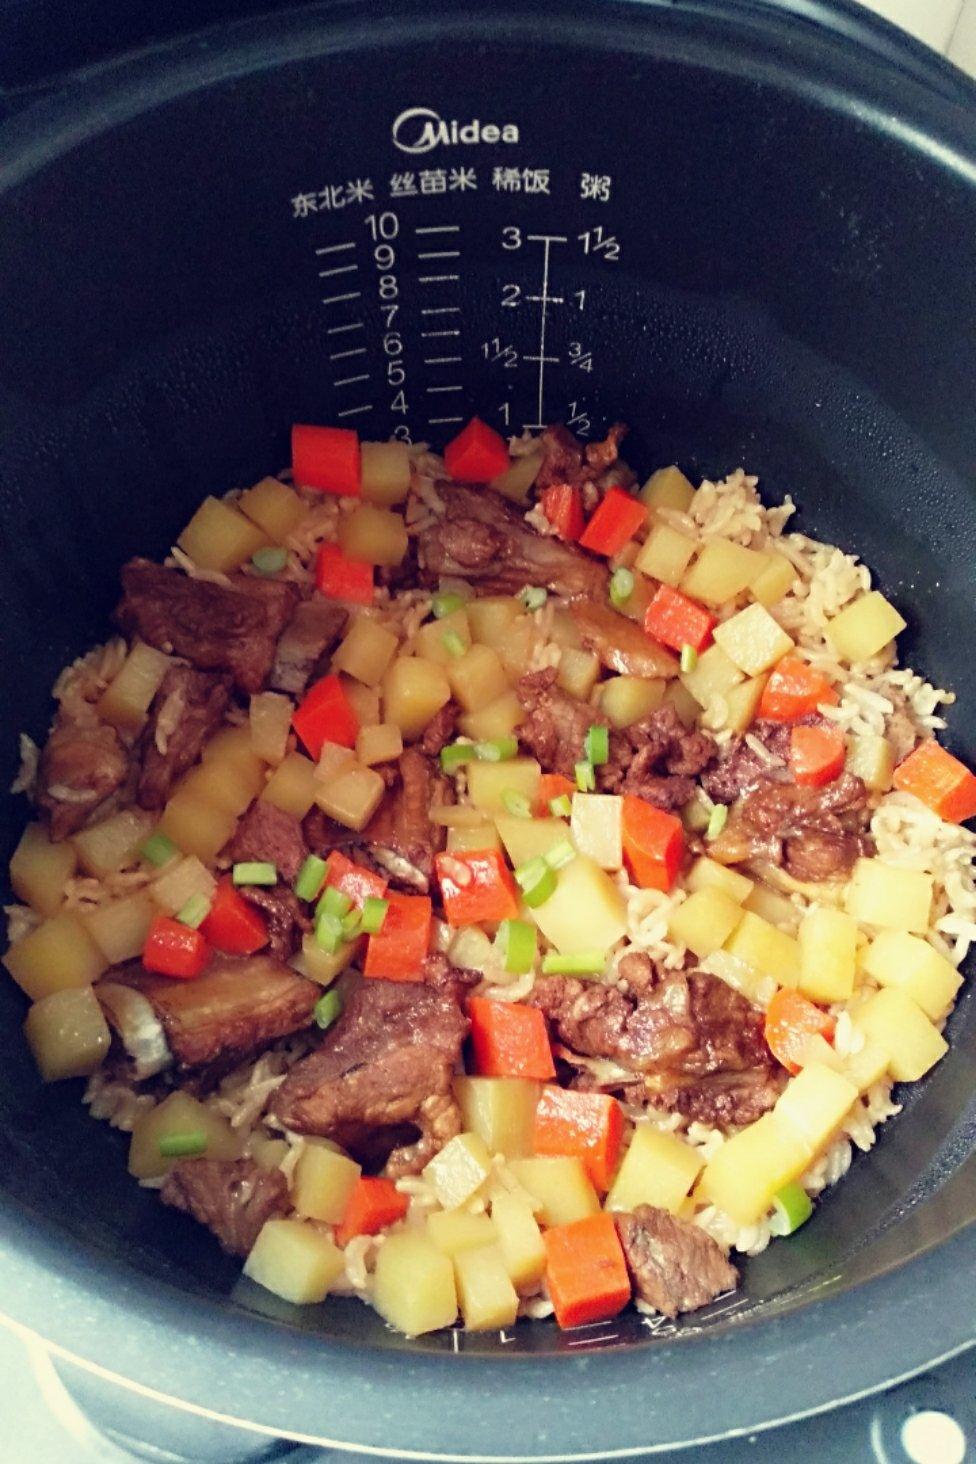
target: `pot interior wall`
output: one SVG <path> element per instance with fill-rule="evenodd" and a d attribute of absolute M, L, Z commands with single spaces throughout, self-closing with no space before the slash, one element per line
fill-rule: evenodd
<path fill-rule="evenodd" d="M 164 73 L 144 62 L 122 102 L 102 77 L 85 84 L 105 101 L 102 123 L 65 129 L 46 155 L 8 173 L 0 206 L 0 523 L 0 610 L 3 615 L 0 780 L 14 777 L 18 731 L 42 737 L 51 710 L 47 689 L 61 665 L 105 637 L 121 564 L 134 551 L 162 555 L 202 495 L 249 482 L 285 463 L 291 421 L 343 419 L 376 439 L 402 425 L 439 446 L 456 429 L 439 419 L 477 412 L 503 427 L 547 418 L 588 418 L 594 438 L 616 417 L 633 424 L 626 455 L 641 472 L 677 460 L 692 477 L 747 466 L 771 499 L 796 498 L 799 527 L 861 554 L 910 621 L 902 654 L 936 683 L 958 688 L 948 739 L 960 753 L 976 756 L 976 711 L 966 662 L 973 599 L 976 319 L 976 196 L 964 167 L 833 98 L 777 69 L 779 57 L 738 51 L 717 22 L 707 45 L 677 15 L 632 28 L 623 8 L 617 36 L 532 38 L 514 21 L 497 24 L 494 40 L 459 15 L 455 41 L 434 40 L 421 20 L 346 38 L 330 52 L 311 22 L 296 46 L 240 40 L 233 65 L 191 46 Z M 384 1347 L 444 1345 L 441 1339 L 403 1345 L 352 1302 L 292 1314 L 238 1279 L 238 1270 L 190 1222 L 163 1210 L 125 1175 L 125 1138 L 87 1120 L 77 1083 L 40 1088 L 18 1035 L 24 1004 L 10 982 L 0 983 L 5 1058 L 0 1068 L 0 1196 L 76 1242 L 116 1256 L 152 1284 L 165 1284 Z M 954 1050 L 798 1237 L 747 1263 L 742 1312 L 794 1305 L 825 1282 L 871 1274 L 869 1240 L 887 1231 L 876 1266 L 894 1263 L 921 1242 L 903 1218 L 967 1152 L 972 1133 L 973 1002 L 967 996 L 949 1025 Z M 482 129 L 482 141 L 440 142 L 426 154 L 399 152 L 390 139 L 394 118 L 419 106 Z M 23 799 L 0 802 L 0 853 L 5 864 L 27 813 Z M 972 1183 L 935 1225 L 950 1229 L 972 1213 Z M 550 1327 L 532 1327 L 517 1345 L 534 1351 L 563 1345 Z M 518 142 L 483 140 L 490 123 L 518 127 Z M 548 292 L 547 337 L 540 353 L 540 294 Z M 538 354 L 556 356 L 540 380 Z M 430 336 L 439 321 L 460 336 Z M 636 1320 L 625 1337 L 649 1339 Z"/>

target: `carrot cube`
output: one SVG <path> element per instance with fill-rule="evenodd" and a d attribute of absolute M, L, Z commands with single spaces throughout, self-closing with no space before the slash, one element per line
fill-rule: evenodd
<path fill-rule="evenodd" d="M 359 1176 L 350 1194 L 343 1217 L 336 1231 L 335 1240 L 340 1249 L 356 1236 L 375 1234 L 404 1217 L 408 1208 L 408 1197 L 397 1190 L 393 1181 L 385 1178 Z"/>
<path fill-rule="evenodd" d="M 471 1024 L 471 1039 L 477 1073 L 484 1076 L 550 1080 L 556 1076 L 544 1015 L 538 1009 L 515 1003 L 485 998 L 471 997 L 468 1002 L 468 1013 Z"/>
<path fill-rule="evenodd" d="M 549 1228 L 543 1235 L 547 1260 L 546 1273 L 549 1291 L 559 1326 L 565 1329 L 605 1320 L 617 1314 L 631 1298 L 631 1286 L 623 1251 L 612 1216 L 604 1211 L 566 1225 Z"/>
<path fill-rule="evenodd" d="M 976 816 L 976 775 L 932 738 L 920 744 L 895 768 L 892 783 L 897 790 L 914 795 L 941 818 L 951 822 L 960 823 Z"/>
<path fill-rule="evenodd" d="M 843 770 L 846 753 L 845 741 L 842 733 L 835 728 L 801 725 L 792 727 L 790 738 L 790 767 L 795 781 L 799 786 L 820 787 L 835 780 Z"/>
<path fill-rule="evenodd" d="M 436 855 L 435 864 L 447 921 L 453 927 L 517 918 L 519 914 L 519 900 L 513 877 L 497 848 L 475 851 Z"/>
<path fill-rule="evenodd" d="M 369 936 L 363 970 L 363 976 L 404 981 L 419 981 L 423 979 L 423 964 L 428 954 L 432 919 L 432 906 L 430 898 L 425 896 L 409 896 L 390 891 L 386 896 L 388 908 L 381 930 Z"/>
<path fill-rule="evenodd" d="M 648 510 L 646 505 L 618 487 L 610 487 L 590 519 L 579 541 L 581 547 L 610 557 L 618 553 L 646 522 Z"/>
<path fill-rule="evenodd" d="M 634 882 L 641 887 L 668 892 L 674 884 L 683 859 L 685 846 L 683 826 L 679 818 L 655 807 L 636 795 L 624 795 L 622 812 L 622 831 L 624 860 Z"/>
<path fill-rule="evenodd" d="M 758 716 L 763 719 L 781 722 L 794 722 L 814 712 L 820 704 L 837 705 L 840 699 L 837 691 L 825 676 L 797 657 L 785 656 L 772 670 L 759 702 Z"/>
<path fill-rule="evenodd" d="M 603 1194 L 608 1190 L 618 1165 L 623 1134 L 623 1117 L 620 1105 L 612 1096 L 594 1092 L 579 1092 L 556 1087 L 545 1087 L 535 1114 L 533 1148 L 536 1155 L 565 1155 L 581 1159 L 595 1188 Z"/>
<path fill-rule="evenodd" d="M 717 619 L 699 603 L 668 585 L 662 583 L 649 604 L 644 621 L 644 632 L 664 645 L 680 652 L 687 645 L 699 653 L 710 643 Z"/>

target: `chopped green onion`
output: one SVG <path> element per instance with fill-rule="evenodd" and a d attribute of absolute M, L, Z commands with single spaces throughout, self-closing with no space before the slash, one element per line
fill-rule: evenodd
<path fill-rule="evenodd" d="M 163 833 L 157 832 L 150 836 L 140 847 L 139 852 L 148 862 L 157 867 L 161 867 L 167 863 L 180 852 L 176 845 Z"/>
<path fill-rule="evenodd" d="M 435 618 L 440 619 L 447 617 L 463 607 L 464 601 L 460 594 L 452 592 L 439 592 L 433 596 L 431 603 L 431 609 Z"/>
<path fill-rule="evenodd" d="M 256 551 L 252 556 L 251 562 L 256 571 L 263 576 L 271 576 L 277 574 L 285 568 L 288 558 L 287 551 L 282 547 L 266 547 Z"/>
<path fill-rule="evenodd" d="M 531 908 L 536 908 L 549 899 L 556 889 L 557 882 L 556 873 L 542 856 L 536 856 L 515 869 L 515 878 L 522 890 L 525 903 Z"/>
<path fill-rule="evenodd" d="M 318 946 L 329 954 L 336 954 L 345 941 L 341 918 L 324 911 L 315 922 L 315 939 Z"/>
<path fill-rule="evenodd" d="M 496 937 L 496 947 L 499 951 L 506 971 L 515 974 L 524 974 L 532 970 L 535 963 L 537 951 L 537 932 L 534 926 L 525 921 L 514 919 L 506 919 L 500 923 Z"/>
<path fill-rule="evenodd" d="M 263 862 L 253 861 L 233 864 L 232 875 L 233 885 L 254 885 L 271 886 L 277 882 L 277 869 L 275 864 L 271 862 Z"/>
<path fill-rule="evenodd" d="M 447 654 L 456 660 L 465 654 L 467 648 L 463 639 L 457 631 L 450 630 L 442 633 L 441 640 Z"/>
<path fill-rule="evenodd" d="M 545 588 L 526 585 L 519 593 L 518 598 L 529 612 L 534 612 L 542 609 L 546 605 L 548 596 Z"/>
<path fill-rule="evenodd" d="M 362 922 L 361 910 L 353 909 L 341 918 L 343 934 L 347 940 L 351 940 L 358 936 L 361 930 Z"/>
<path fill-rule="evenodd" d="M 813 1205 L 809 1195 L 799 1182 L 794 1181 L 784 1186 L 773 1198 L 775 1214 L 770 1223 L 770 1229 L 775 1235 L 782 1236 L 792 1234 L 808 1220 L 813 1211 Z"/>
<path fill-rule="evenodd" d="M 593 764 L 588 761 L 580 761 L 575 764 L 575 776 L 577 787 L 581 792 L 590 792 L 595 790 L 595 778 Z"/>
<path fill-rule="evenodd" d="M 707 841 L 715 840 L 722 833 L 728 818 L 728 809 L 726 805 L 716 804 L 710 813 L 705 835 Z"/>
<path fill-rule="evenodd" d="M 313 1010 L 314 1019 L 318 1027 L 324 1030 L 330 1027 L 340 1015 L 342 1008 L 342 1002 L 339 993 L 334 990 L 328 990 L 317 1001 Z"/>
<path fill-rule="evenodd" d="M 542 966 L 542 974 L 567 975 L 581 975 L 592 974 L 603 970 L 605 963 L 605 953 L 599 950 L 590 950 L 565 954 L 550 952 L 543 957 Z"/>
<path fill-rule="evenodd" d="M 365 899 L 362 912 L 362 930 L 368 934 L 376 934 L 382 929 L 389 907 L 389 901 L 378 897 L 369 896 Z"/>
<path fill-rule="evenodd" d="M 572 812 L 572 804 L 569 795 L 565 793 L 554 798 L 549 801 L 549 810 L 554 816 L 561 817 L 570 817 Z"/>
<path fill-rule="evenodd" d="M 680 668 L 681 672 L 686 674 L 694 671 L 698 662 L 698 653 L 692 645 L 686 643 L 682 645 L 680 653 Z"/>
<path fill-rule="evenodd" d="M 532 809 L 527 797 L 513 789 L 504 789 L 501 794 L 501 800 L 508 813 L 516 817 L 527 819 L 532 818 Z"/>
<path fill-rule="evenodd" d="M 544 856 L 546 862 L 552 869 L 557 870 L 563 868 L 576 857 L 576 850 L 573 845 L 568 839 L 564 839 L 552 847 Z"/>
<path fill-rule="evenodd" d="M 206 1151 L 208 1143 L 206 1134 L 199 1130 L 171 1134 L 160 1137 L 158 1141 L 158 1150 L 161 1157 L 168 1158 L 190 1157 L 200 1155 Z"/>
<path fill-rule="evenodd" d="M 309 901 L 316 899 L 320 892 L 327 873 L 327 861 L 314 854 L 310 854 L 303 863 L 299 871 L 294 887 L 295 894 L 302 900 Z"/>
<path fill-rule="evenodd" d="M 448 773 L 456 771 L 458 767 L 472 760 L 475 756 L 475 749 L 472 744 L 457 742 L 443 747 L 440 753 L 440 761 L 442 770 Z"/>
<path fill-rule="evenodd" d="M 352 902 L 349 896 L 334 886 L 329 886 L 324 891 L 318 903 L 315 914 L 317 920 L 324 914 L 341 920 L 351 910 Z"/>
<path fill-rule="evenodd" d="M 518 751 L 518 739 L 512 735 L 488 741 L 477 742 L 474 746 L 475 757 L 479 760 L 492 762 L 505 761 L 516 756 Z"/>
<path fill-rule="evenodd" d="M 609 732 L 606 726 L 592 725 L 585 736 L 584 751 L 588 762 L 594 766 L 605 764 L 609 759 Z"/>
<path fill-rule="evenodd" d="M 210 912 L 211 904 L 203 894 L 198 892 L 190 897 L 176 915 L 176 919 L 181 923 L 193 929 L 197 929 L 202 923 Z"/>
<path fill-rule="evenodd" d="M 614 607 L 620 609 L 627 603 L 633 593 L 635 586 L 635 579 L 633 573 L 625 567 L 619 567 L 612 574 L 609 586 L 609 598 Z"/>

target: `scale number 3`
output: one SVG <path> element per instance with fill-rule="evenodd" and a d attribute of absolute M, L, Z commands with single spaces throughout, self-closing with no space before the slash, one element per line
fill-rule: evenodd
<path fill-rule="evenodd" d="M 520 228 L 516 226 L 505 226 L 502 230 L 502 248 L 509 251 L 519 250 L 522 246 L 523 238 Z"/>

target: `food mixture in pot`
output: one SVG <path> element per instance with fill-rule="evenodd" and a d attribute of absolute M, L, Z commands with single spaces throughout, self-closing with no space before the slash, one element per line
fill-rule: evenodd
<path fill-rule="evenodd" d="M 947 1050 L 942 1030 L 976 929 L 975 776 L 936 740 L 950 696 L 896 663 L 896 638 L 907 622 L 852 555 L 787 530 L 793 503 L 766 508 L 743 470 L 697 488 L 674 466 L 640 484 L 620 455 L 623 427 L 586 446 L 561 426 L 508 442 L 476 418 L 437 456 L 423 445 L 361 442 L 347 429 L 296 426 L 291 472 L 201 504 L 162 566 L 136 557 L 123 568 L 116 637 L 60 674 L 46 746 L 24 740 L 20 790 L 35 809 L 11 862 L 7 971 L 31 1000 L 24 1031 L 44 1080 L 86 1076 L 89 1111 L 130 1134 L 130 1175 L 208 1229 L 255 1283 L 298 1305 L 355 1293 L 407 1335 L 455 1325 L 488 1331 L 553 1314 L 562 1329 L 606 1319 L 630 1303 L 668 1319 L 706 1306 L 738 1285 L 740 1259 L 795 1231 L 897 1108 L 891 1083 L 920 1081 Z"/>

